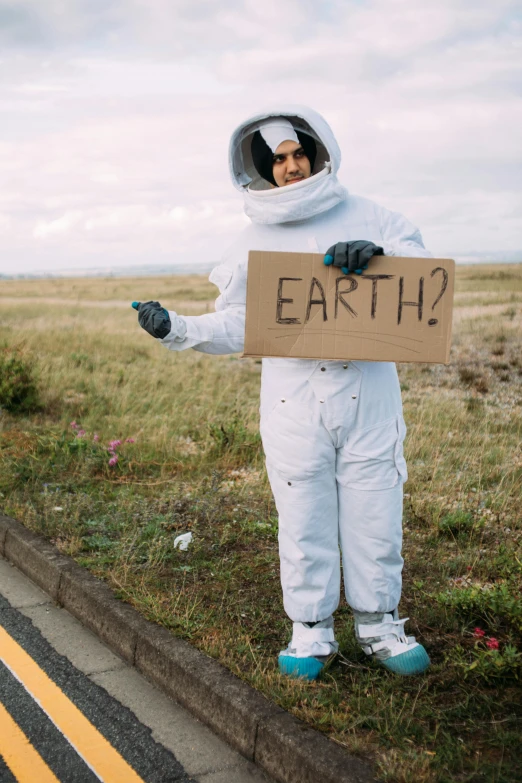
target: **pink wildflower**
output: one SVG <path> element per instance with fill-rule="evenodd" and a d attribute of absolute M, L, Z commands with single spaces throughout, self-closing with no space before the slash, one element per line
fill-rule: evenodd
<path fill-rule="evenodd" d="M 111 467 L 116 465 L 118 461 L 118 457 L 115 453 L 114 456 L 110 459 L 108 463 Z"/>
<path fill-rule="evenodd" d="M 93 440 L 94 442 L 98 442 L 99 440 L 99 435 L 96 433 L 94 433 Z"/>
<path fill-rule="evenodd" d="M 499 649 L 499 641 L 494 637 L 490 637 L 486 643 L 486 646 L 490 649 L 495 650 Z"/>
<path fill-rule="evenodd" d="M 485 631 L 478 627 L 477 626 L 474 630 L 474 637 L 477 638 L 483 638 L 485 635 Z"/>
<path fill-rule="evenodd" d="M 69 423 L 71 428 L 76 430 L 80 426 L 75 422 L 77 421 L 73 421 Z"/>
<path fill-rule="evenodd" d="M 85 430 L 81 429 L 77 431 L 76 437 L 78 438 L 82 438 L 86 435 Z"/>
<path fill-rule="evenodd" d="M 128 443 L 135 443 L 135 439 L 133 438 L 127 438 L 126 441 Z"/>
<path fill-rule="evenodd" d="M 109 450 L 110 450 L 114 451 L 117 447 L 121 445 L 121 440 L 114 440 L 109 443 Z"/>

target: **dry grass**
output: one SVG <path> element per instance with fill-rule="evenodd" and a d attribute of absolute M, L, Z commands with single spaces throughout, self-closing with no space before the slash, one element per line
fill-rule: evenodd
<path fill-rule="evenodd" d="M 275 659 L 290 631 L 281 606 L 277 552 L 277 519 L 263 467 L 258 428 L 259 363 L 249 359 L 204 356 L 195 352 L 168 354 L 138 327 L 129 301 L 156 298 L 173 310 L 206 312 L 214 290 L 202 277 L 17 281 L 0 282 L 0 340 L 20 346 L 38 371 L 44 409 L 24 418 L 0 414 L 0 502 L 2 509 L 44 535 L 111 584 L 119 596 L 217 658 L 264 693 L 356 753 L 375 757 L 380 778 L 391 783 L 446 781 L 512 781 L 522 778 L 520 755 L 522 612 L 521 426 L 522 416 L 522 266 L 465 267 L 458 269 L 454 342 L 449 366 L 403 365 L 399 367 L 409 434 L 406 447 L 410 478 L 406 487 L 404 595 L 401 612 L 411 618 L 410 628 L 428 647 L 434 665 L 425 676 L 406 682 L 369 666 L 354 642 L 350 610 L 342 602 L 336 618 L 343 656 L 320 683 L 302 684 L 278 676 Z M 194 532 L 194 545 L 184 554 L 172 548 L 173 536 L 188 529 Z M 107 443 L 120 438 L 118 465 L 109 468 Z M 499 641 L 499 650 L 487 649 L 485 641 L 492 637 Z M 69 426 L 72 419 L 86 431 L 82 438 Z M 482 642 L 474 633 L 475 626 L 486 632 Z"/>

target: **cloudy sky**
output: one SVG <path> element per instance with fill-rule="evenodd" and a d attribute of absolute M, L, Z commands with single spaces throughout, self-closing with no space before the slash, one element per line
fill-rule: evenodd
<path fill-rule="evenodd" d="M 421 228 L 427 246 L 437 255 L 503 254 L 522 250 L 522 77 L 522 0 L 243 0 L 0 0 L 0 273 L 182 263 L 207 264 L 215 260 L 245 222 L 241 198 L 229 181 L 227 151 L 230 134 L 245 117 L 273 103 L 308 103 L 325 116 L 336 134 L 344 156 L 340 177 L 350 190 L 404 213 Z"/>

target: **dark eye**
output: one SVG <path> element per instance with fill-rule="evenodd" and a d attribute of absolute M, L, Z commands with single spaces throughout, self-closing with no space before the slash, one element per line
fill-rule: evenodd
<path fill-rule="evenodd" d="M 278 156 L 274 156 L 273 161 L 274 164 L 280 163 L 284 160 L 284 156 L 280 155 L 276 155 Z"/>

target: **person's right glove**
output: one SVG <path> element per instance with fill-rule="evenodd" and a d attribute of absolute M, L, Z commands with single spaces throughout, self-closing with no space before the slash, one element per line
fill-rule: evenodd
<path fill-rule="evenodd" d="M 343 274 L 347 274 L 351 273 L 362 274 L 362 271 L 367 268 L 370 260 L 374 255 L 384 255 L 383 248 L 374 244 L 373 242 L 365 240 L 354 240 L 356 241 L 339 242 L 329 248 L 326 253 L 324 259 L 324 265 L 333 265 L 341 268 Z"/>
<path fill-rule="evenodd" d="M 148 301 L 144 303 L 138 302 L 132 302 L 132 307 L 138 311 L 138 319 L 140 326 L 152 336 L 156 338 L 163 339 L 170 333 L 172 325 L 168 311 L 164 308 L 156 301 Z"/>

